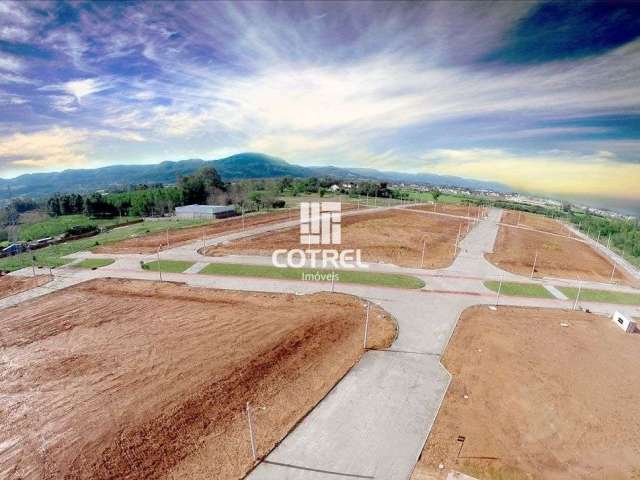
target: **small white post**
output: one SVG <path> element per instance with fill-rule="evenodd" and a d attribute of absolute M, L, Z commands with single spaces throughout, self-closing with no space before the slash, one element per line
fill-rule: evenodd
<path fill-rule="evenodd" d="M 420 268 L 423 268 L 424 259 L 426 247 L 426 239 L 424 239 L 423 242 L 421 258 L 420 264 Z"/>
<path fill-rule="evenodd" d="M 499 302 L 501 291 L 503 280 L 503 275 L 501 275 L 499 283 L 499 287 L 497 293 L 496 304 L 496 308 L 499 304 Z"/>
<path fill-rule="evenodd" d="M 369 320 L 370 302 L 367 302 L 366 309 L 365 327 L 364 332 L 364 340 L 363 347 L 366 351 L 367 346 L 368 328 Z"/>
<path fill-rule="evenodd" d="M 576 310 L 579 301 L 580 293 L 581 295 L 582 282 L 583 281 L 579 280 L 579 285 L 578 290 L 574 304 L 572 310 Z"/>
<path fill-rule="evenodd" d="M 251 410 L 250 403 L 246 401 L 246 411 L 248 423 L 250 439 L 252 454 L 254 461 L 258 461 L 257 450 L 256 439 L 255 435 L 255 431 L 253 423 L 253 419 L 251 414 Z"/>
<path fill-rule="evenodd" d="M 157 264 L 159 275 L 160 280 L 161 282 L 163 281 L 161 269 L 160 258 L 160 244 L 157 249 Z"/>
<path fill-rule="evenodd" d="M 536 251 L 532 268 L 530 278 L 533 279 L 534 274 L 537 262 L 538 252 L 539 251 Z"/>
<path fill-rule="evenodd" d="M 332 270 L 331 285 L 331 292 L 334 293 L 335 283 L 335 270 Z"/>

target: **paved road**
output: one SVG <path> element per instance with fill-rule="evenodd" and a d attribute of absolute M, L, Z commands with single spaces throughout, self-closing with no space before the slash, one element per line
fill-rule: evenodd
<path fill-rule="evenodd" d="M 522 280 L 523 277 L 502 272 L 484 259 L 484 253 L 492 250 L 498 229 L 499 211 L 491 209 L 487 219 L 477 223 L 461 244 L 460 254 L 449 268 L 429 271 L 384 265 L 372 266 L 375 271 L 390 271 L 417 274 L 428 282 L 424 290 L 408 290 L 340 284 L 336 285 L 336 291 L 360 296 L 378 304 L 395 316 L 399 326 L 399 336 L 390 351 L 369 351 L 318 406 L 288 435 L 247 478 L 260 480 L 365 478 L 390 479 L 405 479 L 409 478 L 439 409 L 450 379 L 440 360 L 462 311 L 472 305 L 496 303 L 496 295 L 482 286 L 482 279 L 503 277 L 507 280 Z M 185 259 L 198 262 L 187 274 L 162 274 L 168 281 L 182 281 L 194 286 L 259 291 L 308 293 L 330 289 L 328 284 L 309 282 L 200 275 L 195 273 L 208 262 L 230 260 L 205 257 L 196 252 L 203 244 L 195 242 L 187 246 L 178 247 L 161 253 L 162 258 Z M 158 273 L 140 270 L 139 260 L 153 260 L 155 255 L 99 255 L 118 259 L 114 264 L 95 271 L 60 269 L 54 282 L 12 298 L 0 300 L 0 309 L 91 278 L 112 276 L 123 278 L 158 279 Z M 571 307 L 572 301 L 557 299 L 531 299 L 501 297 L 500 304 L 565 308 Z M 286 221 L 286 225 L 267 226 L 205 240 L 207 245 L 290 226 Z M 620 306 L 613 305 L 581 303 L 594 311 L 609 315 Z M 266 261 L 255 257 L 235 257 L 231 261 L 255 263 Z M 625 307 L 629 313 L 640 314 L 640 310 Z M 74 256 L 80 258 L 94 256 L 86 252 Z"/>

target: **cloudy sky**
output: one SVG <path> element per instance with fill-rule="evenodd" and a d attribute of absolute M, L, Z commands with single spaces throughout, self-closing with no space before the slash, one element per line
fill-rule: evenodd
<path fill-rule="evenodd" d="M 191 158 L 214 158 L 245 151 L 260 151 L 303 165 L 363 166 L 412 172 L 432 172 L 501 181 L 516 189 L 575 198 L 604 199 L 612 204 L 640 205 L 640 3 L 533 2 L 331 3 L 114 2 L 1 2 L 0 7 L 0 177 L 12 177 L 19 173 Z"/>

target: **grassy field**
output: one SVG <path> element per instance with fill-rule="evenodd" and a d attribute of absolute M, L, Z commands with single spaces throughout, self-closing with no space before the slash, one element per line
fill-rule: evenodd
<path fill-rule="evenodd" d="M 99 268 L 110 265 L 116 261 L 113 259 L 86 259 L 74 265 L 74 268 L 79 268 L 92 269 Z"/>
<path fill-rule="evenodd" d="M 20 225 L 18 235 L 20 240 L 26 241 L 55 236 L 66 232 L 69 228 L 79 225 L 109 226 L 130 221 L 136 219 L 131 217 L 117 217 L 110 219 L 93 219 L 85 215 L 63 215 L 65 216 L 52 217 L 44 221 L 32 224 L 26 224 Z"/>
<path fill-rule="evenodd" d="M 539 284 L 535 284 L 511 282 L 502 282 L 501 294 L 509 296 L 518 296 L 542 298 L 554 298 L 552 294 L 543 286 Z M 496 281 L 485 281 L 484 283 L 485 287 L 497 293 L 500 282 Z"/>
<path fill-rule="evenodd" d="M 582 289 L 580 293 L 580 300 L 618 304 L 640 305 L 640 294 L 624 292 L 610 291 L 602 290 Z M 579 288 L 567 287 L 558 287 L 558 289 L 570 299 L 575 299 Z"/>
<path fill-rule="evenodd" d="M 323 281 L 330 282 L 332 271 L 319 269 L 305 268 L 281 268 L 270 266 L 244 265 L 238 264 L 210 264 L 200 271 L 201 274 L 258 277 L 293 280 Z M 418 289 L 424 287 L 424 282 L 418 278 L 406 275 L 390 274 L 357 271 L 335 270 L 335 283 L 351 283 L 380 286 L 401 288 Z"/>
<path fill-rule="evenodd" d="M 143 269 L 154 271 L 158 271 L 159 268 L 161 272 L 174 273 L 181 273 L 192 266 L 195 262 L 172 260 L 160 260 L 159 262 L 157 261 L 148 262 L 143 265 Z"/>
<path fill-rule="evenodd" d="M 63 259 L 64 256 L 81 251 L 87 251 L 99 245 L 116 242 L 134 236 L 138 236 L 165 230 L 181 228 L 207 223 L 206 221 L 194 220 L 159 220 L 136 224 L 112 230 L 90 237 L 54 245 L 28 253 L 0 259 L 0 270 L 14 271 L 31 265 L 31 255 L 35 256 L 35 262 L 37 266 L 57 267 L 69 263 L 72 259 Z"/>

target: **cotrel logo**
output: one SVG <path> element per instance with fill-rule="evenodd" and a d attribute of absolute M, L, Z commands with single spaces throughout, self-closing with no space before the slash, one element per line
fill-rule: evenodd
<path fill-rule="evenodd" d="M 341 244 L 341 202 L 300 202 L 300 243 L 304 245 L 331 244 Z"/>
<path fill-rule="evenodd" d="M 300 202 L 300 243 L 307 249 L 279 249 L 274 251 L 272 255 L 272 262 L 274 266 L 282 268 L 301 268 L 306 267 L 328 269 L 339 269 L 368 268 L 361 260 L 361 249 L 347 249 L 341 250 L 322 248 L 312 248 L 312 246 L 329 245 L 341 245 L 341 202 Z"/>

